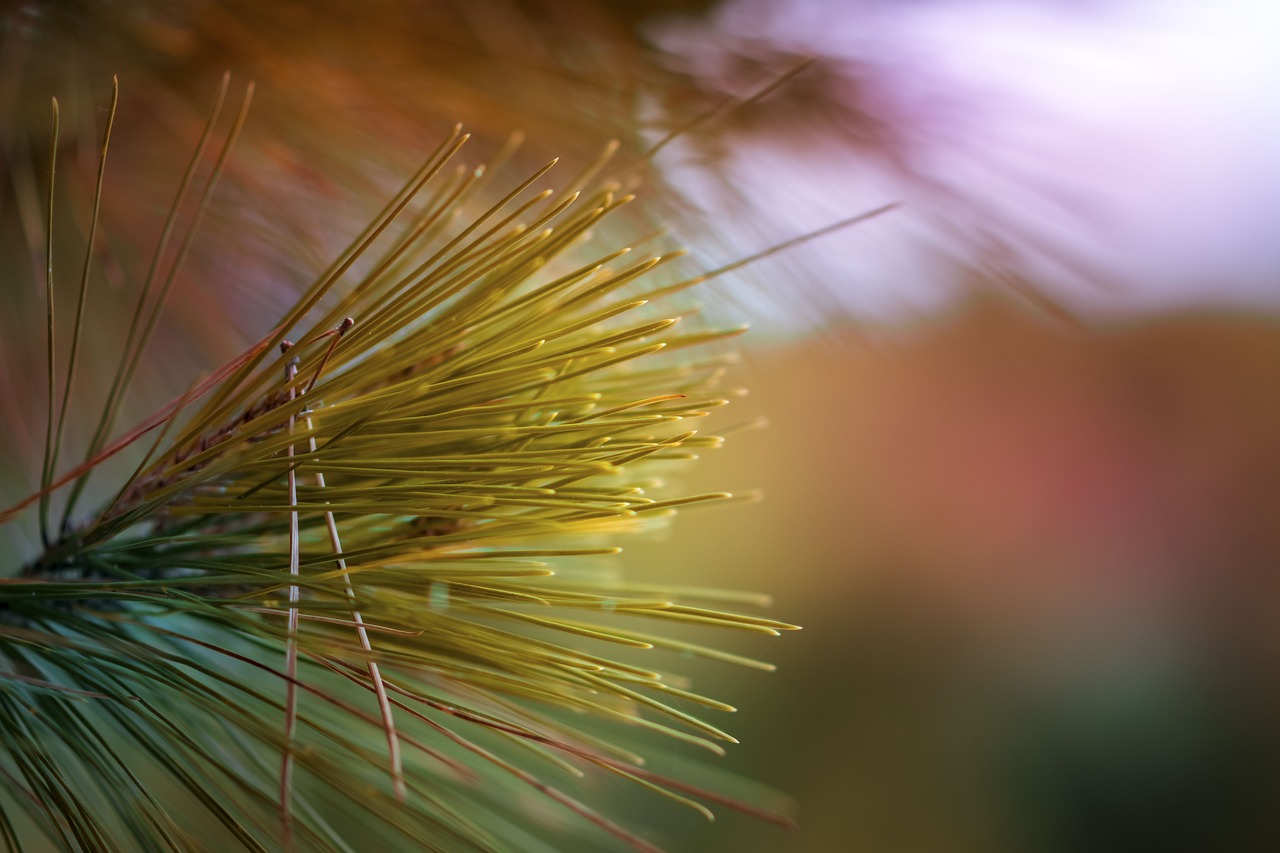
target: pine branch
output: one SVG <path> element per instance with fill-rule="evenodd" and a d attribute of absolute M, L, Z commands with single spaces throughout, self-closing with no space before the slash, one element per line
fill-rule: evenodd
<path fill-rule="evenodd" d="M 631 258 L 627 247 L 600 244 L 603 225 L 632 200 L 617 184 L 571 176 L 567 196 L 541 187 L 556 164 L 539 169 L 474 217 L 483 166 L 449 171 L 467 140 L 457 129 L 265 338 L 114 441 L 106 440 L 176 273 L 171 269 L 144 313 L 177 213 L 167 218 L 111 388 L 80 465 L 59 473 L 57 452 L 73 386 L 68 365 L 60 417 L 52 422 L 55 375 L 50 337 L 50 443 L 37 492 L 0 513 L 0 523 L 28 523 L 24 510 L 37 503 L 45 548 L 0 588 L 0 813 L 25 813 L 30 825 L 0 819 L 0 833 L 15 848 L 36 832 L 67 849 L 199 849 L 211 842 L 191 836 L 184 812 L 202 813 L 244 848 L 498 850 L 556 844 L 541 814 L 557 809 L 582 833 L 592 827 L 637 850 L 657 848 L 587 803 L 592 776 L 613 776 L 709 817 L 708 801 L 786 823 L 784 818 L 645 769 L 629 744 L 640 731 L 718 753 L 734 738 L 703 715 L 734 710 L 663 673 L 667 651 L 761 669 L 770 665 L 664 633 L 685 626 L 775 635 L 795 626 L 723 607 L 764 605 L 762 596 L 626 584 L 608 569 L 618 540 L 692 505 L 732 498 L 726 493 L 675 495 L 655 486 L 656 474 L 722 441 L 693 427 L 733 394 L 717 387 L 722 342 L 742 331 L 707 328 L 679 294 L 709 274 L 676 280 L 668 269 L 674 255 Z M 107 503 L 84 516 L 74 512 L 88 476 L 146 436 L 153 445 Z M 242 109 L 198 205 L 203 210 L 245 116 Z M 45 520 L 53 494 L 67 488 L 66 523 L 51 530 Z M 181 205 L 209 138 L 207 129 L 173 203 Z M 225 80 L 207 126 L 212 129 L 225 94 Z"/>

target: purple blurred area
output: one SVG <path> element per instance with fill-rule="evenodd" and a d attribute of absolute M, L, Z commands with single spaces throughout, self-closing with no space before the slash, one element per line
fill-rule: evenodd
<path fill-rule="evenodd" d="M 1270 227 L 1280 209 L 1280 121 L 1272 108 L 1271 83 L 1280 76 L 1280 58 L 1273 48 L 1280 16 L 1273 4 L 1247 0 L 1205 4 L 1175 0 L 1118 0 L 1090 3 L 942 0 L 899 3 L 870 0 L 731 0 L 700 24 L 681 21 L 652 30 L 679 66 L 725 90 L 745 94 L 749 57 L 815 57 L 817 65 L 792 88 L 714 130 L 723 158 L 713 176 L 699 171 L 706 143 L 696 135 L 687 140 L 690 182 L 713 216 L 731 216 L 740 226 L 727 239 L 730 254 L 754 251 L 766 234 L 801 233 L 892 198 L 904 207 L 885 220 L 814 245 L 791 258 L 831 301 L 824 306 L 767 294 L 794 325 L 821 325 L 831 303 L 859 317 L 894 320 L 927 314 L 965 291 L 966 271 L 975 265 L 1015 269 L 1034 280 L 1038 293 L 1091 318 L 1190 308 L 1276 309 L 1280 253 Z"/>
<path fill-rule="evenodd" d="M 1057 2 L 745 0 L 655 6 L 642 15 L 629 3 L 504 2 L 394 5 L 396 13 L 355 14 L 339 3 L 183 3 L 163 11 L 125 2 L 120 33 L 95 34 L 74 17 L 45 31 L 30 3 L 10 14 L 2 57 L 23 67 L 23 120 L 4 129 L 5 150 L 44 144 L 48 89 L 66 92 L 91 129 L 109 68 L 119 65 L 124 92 L 117 183 L 111 241 L 122 272 L 107 287 L 132 287 L 207 96 L 225 66 L 259 81 L 259 106 L 190 272 L 181 279 L 141 397 L 152 406 L 181 392 L 192 367 L 229 356 L 317 270 L 442 130 L 463 119 L 490 153 L 516 128 L 529 133 L 528 164 L 557 152 L 582 162 L 613 135 L 633 154 L 731 96 L 748 97 L 807 56 L 818 61 L 777 93 L 698 125 L 654 160 L 655 217 L 673 216 L 698 261 L 712 267 L 892 200 L 903 207 L 860 227 L 830 235 L 716 283 L 707 313 L 756 325 L 734 379 L 753 392 L 710 427 L 767 416 L 768 429 L 741 432 L 685 479 L 689 489 L 764 490 L 762 503 L 683 515 L 663 541 L 630 543 L 624 557 L 635 578 L 771 590 L 777 617 L 805 625 L 803 633 L 743 649 L 781 665 L 773 676 L 707 667 L 698 686 L 743 709 L 722 724 L 742 740 L 728 766 L 796 797 L 802 830 L 792 835 L 728 817 L 712 828 L 676 817 L 656 834 L 674 850 L 929 853 L 1280 850 L 1280 824 L 1271 816 L 1280 788 L 1280 397 L 1280 243 L 1272 234 L 1280 207 L 1280 120 L 1272 90 L 1280 72 L 1280 14 L 1263 2 Z M 41 345 L 36 322 L 9 317 L 2 342 L 8 398 L 40 399 L 42 376 L 11 367 Z M 37 453 L 41 430 L 5 413 L 9 474 Z M 20 318 L 38 316 L 39 292 L 5 282 L 4 305 Z M 23 185 L 9 179 L 5 215 L 22 222 Z M 178 144 L 153 167 L 146 140 Z"/>

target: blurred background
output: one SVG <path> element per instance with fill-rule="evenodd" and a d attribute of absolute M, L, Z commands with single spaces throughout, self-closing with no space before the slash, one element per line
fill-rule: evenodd
<path fill-rule="evenodd" d="M 1279 526 L 1280 243 L 1271 233 L 1280 210 L 1279 10 L 1259 0 L 1021 0 L 807 0 L 386 2 L 381 4 L 83 0 L 6 4 L 0 48 L 0 251 L 6 271 L 0 332 L 3 498 L 25 495 L 37 478 L 42 421 L 24 415 L 43 396 L 42 353 L 41 214 L 50 94 L 62 101 L 63 228 L 84 230 L 98 135 L 114 72 L 123 87 L 108 173 L 90 346 L 114 353 L 137 281 L 222 71 L 258 82 L 253 114 L 168 307 L 129 421 L 183 391 L 194 370 L 225 360 L 261 333 L 456 120 L 473 130 L 482 156 L 524 131 L 514 165 L 529 170 L 555 155 L 580 166 L 613 137 L 628 163 L 656 145 L 638 229 L 667 224 L 709 269 L 892 201 L 896 210 L 761 261 L 711 284 L 704 310 L 717 321 L 752 323 L 732 382 L 752 390 L 719 423 L 768 418 L 768 428 L 741 432 L 686 476 L 689 489 L 763 490 L 761 503 L 687 513 L 660 540 L 630 542 L 624 555 L 632 577 L 769 590 L 778 618 L 805 625 L 803 633 L 739 648 L 780 664 L 773 676 L 706 667 L 698 686 L 744 709 L 723 724 L 743 741 L 724 765 L 795 797 L 801 829 L 791 834 L 727 816 L 716 827 L 664 813 L 654 839 L 680 851 L 1259 851 L 1280 849 L 1280 637 Z M 113 365 L 108 359 L 81 372 L 90 399 Z M 68 239 L 66 270 L 84 249 Z"/>

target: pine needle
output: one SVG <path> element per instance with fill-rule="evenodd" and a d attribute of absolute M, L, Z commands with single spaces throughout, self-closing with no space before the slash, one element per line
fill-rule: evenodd
<path fill-rule="evenodd" d="M 54 440 L 56 396 L 55 345 L 55 310 L 53 264 L 53 227 L 56 168 L 60 122 L 58 99 L 52 98 L 52 122 L 49 160 L 50 164 L 45 242 L 46 246 L 46 285 L 45 290 L 47 321 L 46 343 L 47 355 L 47 387 L 48 393 L 46 429 L 39 497 L 39 519 L 41 540 L 46 548 L 50 543 L 48 520 L 49 497 L 53 476 Z"/>

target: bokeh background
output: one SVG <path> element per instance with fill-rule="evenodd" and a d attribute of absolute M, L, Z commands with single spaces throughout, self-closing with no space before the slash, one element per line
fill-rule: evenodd
<path fill-rule="evenodd" d="M 1279 12 L 1261 1 L 734 0 L 648 3 L 526 0 L 472 2 L 79 2 L 3 6 L 0 203 L 6 269 L 0 335 L 4 400 L 42 400 L 42 375 L 19 366 L 42 349 L 38 193 L 50 93 L 63 103 L 68 229 L 81 228 L 110 75 L 119 72 L 123 95 L 106 191 L 102 279 L 89 345 L 116 347 L 127 300 L 222 70 L 258 82 L 254 112 L 144 368 L 138 413 L 181 392 L 196 367 L 223 361 L 258 335 L 455 120 L 475 131 L 480 152 L 497 151 L 516 129 L 527 135 L 515 165 L 532 168 L 552 155 L 583 164 L 611 137 L 627 162 L 682 129 L 648 164 L 649 194 L 632 227 L 670 226 L 708 269 L 891 201 L 895 211 L 791 249 L 717 281 L 704 299 L 710 317 L 753 324 L 732 380 L 752 391 L 719 424 L 765 419 L 685 476 L 691 489 L 761 490 L 760 502 L 684 514 L 662 538 L 631 543 L 623 556 L 633 577 L 768 590 L 801 634 L 739 646 L 780 665 L 772 676 L 706 667 L 698 685 L 743 709 L 725 725 L 743 741 L 723 765 L 793 796 L 802 829 L 792 834 L 728 816 L 715 827 L 664 812 L 654 838 L 680 851 L 1259 851 L 1280 849 L 1280 584 L 1277 579 L 1280 409 L 1280 242 L 1272 235 L 1280 206 Z M 0 414 L 5 498 L 30 490 L 41 425 L 11 403 Z M 113 364 L 85 369 L 80 390 L 91 396 Z M 756 101 L 748 99 L 809 60 L 786 84 Z"/>

